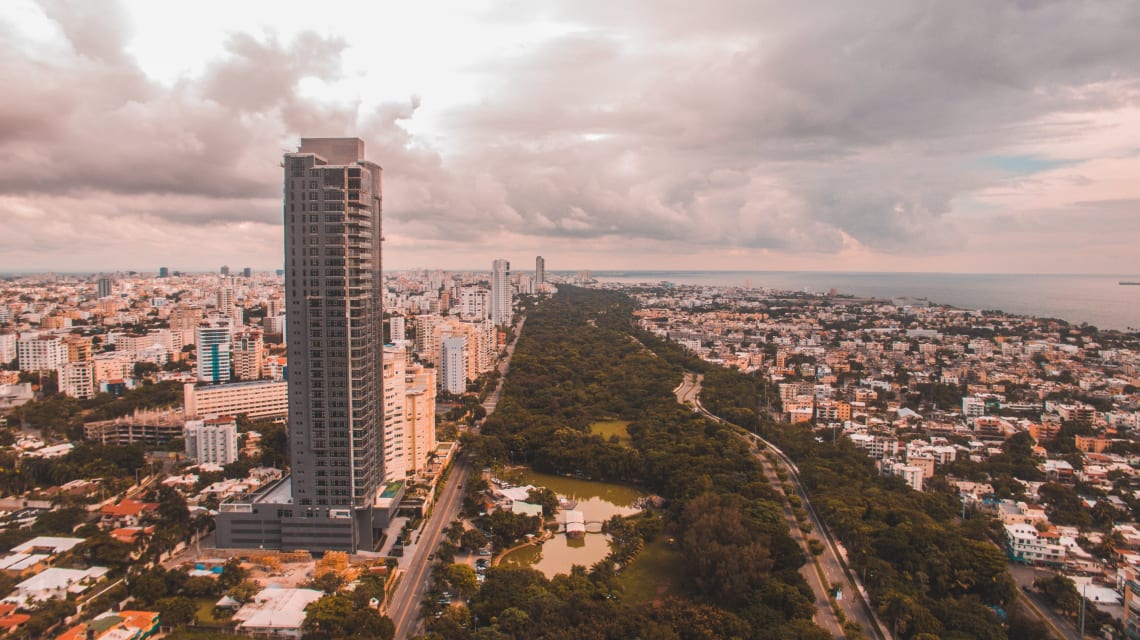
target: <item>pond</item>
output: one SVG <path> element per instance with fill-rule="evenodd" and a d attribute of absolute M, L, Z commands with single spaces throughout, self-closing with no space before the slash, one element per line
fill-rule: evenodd
<path fill-rule="evenodd" d="M 616 515 L 627 516 L 638 513 L 640 509 L 634 506 L 638 499 L 647 495 L 637 489 L 624 485 L 582 480 L 524 470 L 518 474 L 513 474 L 521 483 L 550 488 L 561 498 L 578 501 L 576 509 L 582 512 L 587 523 L 602 522 Z M 538 570 L 548 577 L 561 573 L 568 573 L 574 564 L 589 567 L 609 554 L 609 536 L 599 533 L 587 533 L 582 539 L 568 539 L 563 533 L 559 533 L 541 545 L 524 547 L 507 554 L 500 563 L 507 566 L 528 566 Z M 588 531 L 598 531 L 598 525 L 588 524 Z"/>

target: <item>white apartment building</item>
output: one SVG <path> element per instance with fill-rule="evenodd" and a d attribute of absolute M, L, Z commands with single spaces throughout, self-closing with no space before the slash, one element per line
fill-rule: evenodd
<path fill-rule="evenodd" d="M 513 287 L 511 282 L 509 261 L 502 259 L 493 260 L 491 298 L 491 321 L 497 326 L 510 325 L 512 321 L 512 313 Z"/>
<path fill-rule="evenodd" d="M 482 321 L 488 319 L 489 305 L 489 293 L 486 289 L 479 287 L 464 287 L 459 292 L 459 308 L 461 317 L 468 320 Z"/>
<path fill-rule="evenodd" d="M 404 317 L 399 315 L 394 315 L 389 319 L 390 327 L 390 339 L 393 343 L 405 341 L 406 337 L 406 321 Z"/>
<path fill-rule="evenodd" d="M 232 340 L 231 335 L 231 326 L 228 320 L 220 320 L 216 319 L 199 325 L 196 330 L 197 358 L 197 373 L 199 381 L 211 383 L 224 383 L 230 381 L 232 364 L 231 359 Z"/>
<path fill-rule="evenodd" d="M 229 416 L 207 418 L 203 420 L 191 420 L 186 422 L 184 435 L 185 439 L 185 448 L 187 456 L 199 464 L 207 463 L 221 465 L 229 464 L 237 460 L 239 454 L 236 419 Z"/>
<path fill-rule="evenodd" d="M 21 335 L 17 342 L 18 363 L 21 370 L 31 372 L 56 370 L 59 366 L 67 361 L 67 348 L 60 337 L 33 333 Z"/>
<path fill-rule="evenodd" d="M 190 419 L 211 415 L 245 415 L 249 418 L 254 419 L 286 416 L 288 412 L 288 383 L 284 381 L 255 381 L 208 386 L 184 385 L 184 415 Z"/>
<path fill-rule="evenodd" d="M 436 449 L 436 370 L 412 364 L 406 371 L 405 402 L 404 416 L 405 420 L 406 463 L 405 468 L 408 475 L 418 475 L 426 472 L 428 457 Z"/>
<path fill-rule="evenodd" d="M 963 415 L 967 418 L 975 418 L 985 416 L 985 399 L 969 396 L 962 398 L 962 409 Z"/>
<path fill-rule="evenodd" d="M 17 344 L 18 338 L 15 333 L 0 333 L 0 363 L 5 364 L 9 363 L 17 359 L 18 355 Z"/>
<path fill-rule="evenodd" d="M 94 355 L 92 359 L 95 367 L 94 378 L 97 383 L 110 380 L 125 380 L 133 376 L 133 361 L 128 354 L 116 352 L 107 352 Z"/>
<path fill-rule="evenodd" d="M 445 338 L 442 345 L 441 372 L 440 384 L 444 391 L 456 395 L 460 395 L 466 391 L 467 371 L 467 338 L 463 336 Z"/>
<path fill-rule="evenodd" d="M 61 364 L 57 371 L 59 391 L 69 396 L 79 399 L 89 399 L 94 397 L 96 391 L 95 364 L 91 361 L 80 361 L 76 362 L 68 362 Z"/>
<path fill-rule="evenodd" d="M 1014 559 L 1027 564 L 1047 563 L 1059 565 L 1065 563 L 1066 549 L 1060 542 L 1060 535 L 1054 530 L 1039 531 L 1036 526 L 1026 523 L 1013 523 L 1004 525 L 1005 541 L 1010 556 Z"/>
<path fill-rule="evenodd" d="M 393 347 L 385 347 L 383 361 L 383 421 L 384 459 L 384 481 L 401 480 L 407 476 L 407 436 L 405 420 L 406 398 L 406 361 L 403 350 Z"/>

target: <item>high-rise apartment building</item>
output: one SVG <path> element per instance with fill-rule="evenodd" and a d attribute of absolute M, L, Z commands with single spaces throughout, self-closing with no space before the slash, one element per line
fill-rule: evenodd
<path fill-rule="evenodd" d="M 18 336 L 14 333 L 0 333 L 0 363 L 5 365 L 17 359 L 17 346 Z"/>
<path fill-rule="evenodd" d="M 263 350 L 264 346 L 262 332 L 257 329 L 245 329 L 236 334 L 233 338 L 231 351 L 234 377 L 238 380 L 246 381 L 257 380 L 262 377 L 263 369 Z"/>
<path fill-rule="evenodd" d="M 57 370 L 58 385 L 60 393 L 79 399 L 89 399 L 95 396 L 96 391 L 95 368 L 94 362 L 89 361 L 63 362 Z"/>
<path fill-rule="evenodd" d="M 409 476 L 426 474 L 428 457 L 436 449 L 436 370 L 418 365 L 409 365 L 406 370 L 405 407 L 404 413 L 405 425 L 405 450 L 407 454 L 405 469 Z"/>
<path fill-rule="evenodd" d="M 402 487 L 384 484 L 383 381 L 382 376 L 381 167 L 365 159 L 363 141 L 356 139 L 304 138 L 298 151 L 284 156 L 285 293 L 287 314 L 289 431 L 292 475 L 248 500 L 231 501 L 221 505 L 217 532 L 219 546 L 258 546 L 315 551 L 373 549 L 378 530 L 386 526 L 402 494 Z"/>
<path fill-rule="evenodd" d="M 510 325 L 512 320 L 512 285 L 510 279 L 510 265 L 508 260 L 496 258 L 493 262 L 492 274 L 491 307 L 491 320 L 497 326 Z"/>
<path fill-rule="evenodd" d="M 97 279 L 97 297 L 102 298 L 110 296 L 112 292 L 113 281 L 108 277 L 101 277 Z"/>
<path fill-rule="evenodd" d="M 67 347 L 59 336 L 33 334 L 21 335 L 17 342 L 18 364 L 20 369 L 27 372 L 50 371 L 57 369 L 60 365 L 68 361 L 67 354 Z"/>
<path fill-rule="evenodd" d="M 389 318 L 390 328 L 390 338 L 392 342 L 403 342 L 406 338 L 406 320 L 404 316 L 398 315 L 394 315 Z"/>
<path fill-rule="evenodd" d="M 545 283 L 545 262 L 543 256 L 537 256 L 536 259 L 535 276 L 534 280 L 537 287 Z"/>
<path fill-rule="evenodd" d="M 467 371 L 467 338 L 464 336 L 448 337 L 442 342 L 441 373 L 441 385 L 444 391 L 454 395 L 460 395 L 466 391 Z"/>
<path fill-rule="evenodd" d="M 403 349 L 395 347 L 386 347 L 384 353 L 383 373 L 384 387 L 384 472 L 386 481 L 401 480 L 406 476 L 407 449 L 406 434 L 406 360 Z"/>
<path fill-rule="evenodd" d="M 197 327 L 196 333 L 197 355 L 197 376 L 199 381 L 210 383 L 224 383 L 229 381 L 231 377 L 232 359 L 232 345 L 231 324 L 227 319 L 214 319 L 204 322 Z"/>
<path fill-rule="evenodd" d="M 184 434 L 186 455 L 198 464 L 209 463 L 219 465 L 229 464 L 237 460 L 239 455 L 236 418 L 229 416 L 217 416 L 201 420 L 186 421 Z"/>

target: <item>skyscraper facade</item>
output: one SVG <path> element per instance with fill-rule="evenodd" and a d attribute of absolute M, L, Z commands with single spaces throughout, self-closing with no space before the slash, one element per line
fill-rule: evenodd
<path fill-rule="evenodd" d="M 231 325 L 228 319 L 215 319 L 204 322 L 197 327 L 196 332 L 197 358 L 197 376 L 199 381 L 210 383 L 224 383 L 229 381 L 231 377 L 232 361 L 232 344 Z"/>
<path fill-rule="evenodd" d="M 442 366 L 441 385 L 444 391 L 454 395 L 461 395 L 466 391 L 467 373 L 467 353 L 468 345 L 466 336 L 456 336 L 443 339 L 441 362 Z"/>
<path fill-rule="evenodd" d="M 542 256 L 536 256 L 535 281 L 535 285 L 539 286 L 545 283 L 545 262 Z"/>
<path fill-rule="evenodd" d="M 491 316 L 493 324 L 497 326 L 510 325 L 512 318 L 512 285 L 510 279 L 510 266 L 509 261 L 500 258 L 493 261 L 492 275 L 491 308 Z"/>
<path fill-rule="evenodd" d="M 109 297 L 112 293 L 112 288 L 113 282 L 111 278 L 107 277 L 100 277 L 97 281 L 97 297 L 102 298 Z"/>
<path fill-rule="evenodd" d="M 382 478 L 382 376 L 381 181 L 381 167 L 364 159 L 363 142 L 357 139 L 303 139 L 299 152 L 285 155 L 285 278 L 290 377 L 290 438 L 294 464 L 293 495 L 296 504 L 364 508 L 370 506 Z"/>
<path fill-rule="evenodd" d="M 272 487 L 250 501 L 223 504 L 218 522 L 218 545 L 249 546 L 256 543 L 271 548 L 323 550 L 371 550 L 379 527 L 387 526 L 386 515 L 373 509 L 379 503 L 398 504 L 400 498 L 384 485 L 383 381 L 382 377 L 381 166 L 365 159 L 363 141 L 353 138 L 303 138 L 297 152 L 284 155 L 284 243 L 288 358 L 288 435 L 292 471 L 286 486 Z"/>

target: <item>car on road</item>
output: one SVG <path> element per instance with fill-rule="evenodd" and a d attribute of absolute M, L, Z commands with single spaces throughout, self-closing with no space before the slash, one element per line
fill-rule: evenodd
<path fill-rule="evenodd" d="M 429 562 L 430 561 L 434 560 L 435 553 L 429 553 L 428 558 Z"/>

